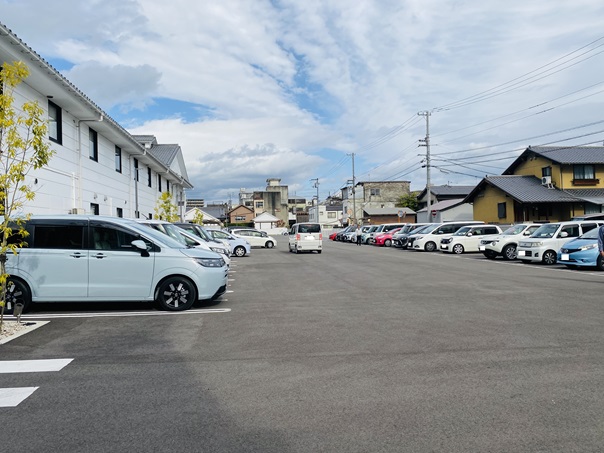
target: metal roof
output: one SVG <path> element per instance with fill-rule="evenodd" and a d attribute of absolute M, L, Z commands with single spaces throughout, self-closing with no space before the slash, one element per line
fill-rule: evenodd
<path fill-rule="evenodd" d="M 528 150 L 559 164 L 604 164 L 604 146 L 570 146 L 566 147 L 554 146 L 529 146 Z"/>
<path fill-rule="evenodd" d="M 541 180 L 535 176 L 529 175 L 505 175 L 501 176 L 491 176 L 485 177 L 472 193 L 465 199 L 471 202 L 477 193 L 487 184 L 499 189 L 517 201 L 524 203 L 558 203 L 581 202 L 581 199 L 572 195 L 568 192 L 542 185 Z"/>
<path fill-rule="evenodd" d="M 432 204 L 430 208 L 431 210 L 440 211 L 463 204 L 465 198 L 458 198 L 454 199 L 445 200 Z M 427 206 L 417 211 L 420 212 L 427 212 Z"/>
<path fill-rule="evenodd" d="M 403 211 L 406 215 L 409 214 L 414 214 L 416 212 L 407 207 L 396 207 L 394 208 L 364 208 L 364 212 L 371 216 L 388 215 L 398 215 L 399 211 Z"/>

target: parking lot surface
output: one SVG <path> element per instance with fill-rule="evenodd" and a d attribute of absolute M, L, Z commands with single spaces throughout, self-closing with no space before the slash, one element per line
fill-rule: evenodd
<path fill-rule="evenodd" d="M 15 407 L 0 408 L 0 419 L 10 421 L 2 440 L 12 451 L 53 451 L 364 452 L 525 452 L 600 451 L 604 441 L 604 398 L 602 390 L 604 359 L 604 273 L 486 259 L 480 255 L 444 255 L 325 241 L 323 253 L 292 254 L 281 243 L 277 249 L 255 249 L 253 255 L 233 260 L 229 292 L 217 306 L 196 308 L 186 315 L 53 318 L 49 324 L 0 347 L 0 361 L 39 360 L 70 360 L 66 367 L 52 372 L 0 373 L 0 387 L 38 388 Z M 39 305 L 31 314 L 78 313 L 77 307 L 58 308 Z M 120 313 L 115 306 L 100 304 L 101 311 Z M 155 313 L 151 307 L 137 306 L 136 311 Z M 208 308 L 226 309 L 222 312 L 203 312 Z"/>

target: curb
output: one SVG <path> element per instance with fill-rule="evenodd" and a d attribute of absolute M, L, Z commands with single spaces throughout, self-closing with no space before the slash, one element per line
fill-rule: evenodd
<path fill-rule="evenodd" d="M 26 321 L 26 322 L 21 323 L 25 328 L 0 340 L 0 345 L 7 343 L 12 340 L 32 331 L 49 323 L 51 321 L 43 321 L 31 322 Z"/>

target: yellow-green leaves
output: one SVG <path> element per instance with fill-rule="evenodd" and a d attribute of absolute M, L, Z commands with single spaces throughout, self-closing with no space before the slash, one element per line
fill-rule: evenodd
<path fill-rule="evenodd" d="M 154 209 L 156 216 L 160 219 L 165 220 L 171 222 L 175 222 L 179 220 L 178 210 L 177 206 L 173 203 L 172 199 L 172 195 L 168 192 L 162 192 L 157 201 L 156 205 Z"/>

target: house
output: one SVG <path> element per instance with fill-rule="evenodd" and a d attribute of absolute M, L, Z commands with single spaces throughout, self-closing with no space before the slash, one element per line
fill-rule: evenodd
<path fill-rule="evenodd" d="M 428 212 L 427 207 L 417 210 L 417 223 L 437 223 L 451 221 L 474 220 L 473 215 L 473 206 L 469 203 L 465 202 L 464 198 L 459 198 L 455 199 L 449 199 L 434 203 L 430 208 L 430 212 Z"/>
<path fill-rule="evenodd" d="M 252 223 L 254 216 L 254 211 L 249 207 L 243 205 L 239 205 L 227 212 L 229 224 L 234 225 L 232 224 L 237 224 Z"/>
<path fill-rule="evenodd" d="M 161 192 L 170 192 L 174 204 L 178 205 L 180 214 L 184 216 L 185 190 L 193 188 L 188 178 L 179 145 L 159 145 L 155 139 L 141 140 L 141 136 L 133 136 L 107 114 L 89 98 L 4 25 L 0 23 L 0 63 L 22 61 L 29 67 L 30 76 L 16 88 L 15 97 L 17 104 L 27 101 L 37 101 L 48 117 L 49 127 L 48 141 L 55 154 L 47 166 L 29 173 L 24 182 L 36 191 L 35 199 L 26 203 L 23 211 L 34 214 L 87 213 L 124 217 L 152 217 Z"/>
<path fill-rule="evenodd" d="M 348 223 L 349 219 L 357 222 L 362 220 L 364 211 L 369 208 L 395 208 L 401 197 L 410 195 L 410 181 L 360 181 L 352 187 L 346 187 L 342 188 L 342 197 L 344 217 L 343 223 Z"/>
<path fill-rule="evenodd" d="M 255 228 L 259 230 L 271 231 L 272 230 L 283 226 L 280 219 L 274 216 L 267 212 L 265 212 L 252 219 Z"/>
<path fill-rule="evenodd" d="M 447 184 L 448 185 L 430 186 L 431 202 L 432 205 L 441 201 L 463 198 L 465 198 L 476 186 L 462 185 L 456 186 Z M 419 193 L 417 197 L 418 203 L 418 211 L 427 206 L 428 194 L 427 188 Z"/>
<path fill-rule="evenodd" d="M 222 227 L 223 223 L 218 219 L 209 214 L 200 208 L 195 207 L 190 209 L 185 212 L 184 219 L 185 222 L 193 222 L 198 216 L 200 213 L 203 217 L 203 225 L 217 225 Z"/>
<path fill-rule="evenodd" d="M 536 146 L 529 147 L 499 176 L 485 177 L 464 200 L 473 204 L 474 219 L 494 223 L 509 223 L 525 221 L 564 221 L 580 215 L 602 212 L 604 201 L 604 178 L 597 177 L 604 174 L 604 146 L 572 146 L 566 147 Z"/>

